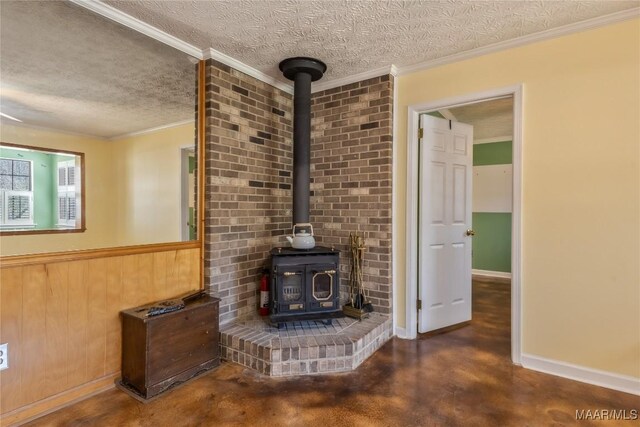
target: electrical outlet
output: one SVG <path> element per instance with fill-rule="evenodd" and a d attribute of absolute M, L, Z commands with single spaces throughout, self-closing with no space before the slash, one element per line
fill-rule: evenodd
<path fill-rule="evenodd" d="M 4 344 L 0 344 L 0 370 L 3 370 L 8 368 L 8 343 L 2 343 Z"/>

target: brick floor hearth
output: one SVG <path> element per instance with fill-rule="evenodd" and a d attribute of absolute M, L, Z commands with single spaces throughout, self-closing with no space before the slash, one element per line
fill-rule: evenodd
<path fill-rule="evenodd" d="M 318 321 L 305 321 L 287 322 L 280 330 L 262 319 L 238 321 L 221 326 L 221 355 L 223 360 L 234 362 L 269 376 L 288 376 L 351 371 L 358 366 L 392 337 L 392 321 L 387 316 L 372 312 L 369 317 L 361 321 L 346 317 L 333 320 L 332 325 L 326 325 Z"/>

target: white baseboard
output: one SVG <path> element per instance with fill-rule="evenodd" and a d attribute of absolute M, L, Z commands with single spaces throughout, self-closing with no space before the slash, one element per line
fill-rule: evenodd
<path fill-rule="evenodd" d="M 640 378 L 631 377 L 581 366 L 528 354 L 523 353 L 521 359 L 522 366 L 529 369 L 603 387 L 636 395 L 640 395 Z"/>
<path fill-rule="evenodd" d="M 472 269 L 472 275 L 482 276 L 485 277 L 489 277 L 502 278 L 511 279 L 512 275 L 510 272 L 506 272 L 490 271 L 486 270 Z"/>
<path fill-rule="evenodd" d="M 394 330 L 395 334 L 398 338 L 405 339 L 407 338 L 407 333 L 405 328 L 400 327 L 396 325 Z"/>

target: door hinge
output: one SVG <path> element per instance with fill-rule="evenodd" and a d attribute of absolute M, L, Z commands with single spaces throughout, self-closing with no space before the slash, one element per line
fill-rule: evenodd
<path fill-rule="evenodd" d="M 417 308 L 418 310 L 422 310 L 422 302 L 419 298 L 417 301 Z"/>
<path fill-rule="evenodd" d="M 419 128 L 418 131 L 418 136 L 419 138 L 423 138 L 423 128 Z"/>

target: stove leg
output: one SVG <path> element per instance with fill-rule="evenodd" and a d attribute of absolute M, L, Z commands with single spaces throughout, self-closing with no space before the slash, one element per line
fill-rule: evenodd
<path fill-rule="evenodd" d="M 323 324 L 327 326 L 331 326 L 332 324 L 332 319 L 328 319 L 324 321 L 322 321 Z"/>

